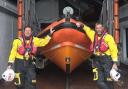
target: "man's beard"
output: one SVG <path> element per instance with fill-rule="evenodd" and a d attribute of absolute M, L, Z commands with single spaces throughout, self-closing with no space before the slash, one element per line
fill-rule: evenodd
<path fill-rule="evenodd" d="M 26 40 L 30 40 L 31 36 L 27 37 L 25 37 Z"/>
<path fill-rule="evenodd" d="M 30 39 L 32 36 L 33 35 L 27 36 L 24 35 L 24 37 L 26 40 L 30 40 Z"/>
<path fill-rule="evenodd" d="M 101 31 L 96 31 L 96 32 L 99 36 L 103 34 L 102 33 Z"/>

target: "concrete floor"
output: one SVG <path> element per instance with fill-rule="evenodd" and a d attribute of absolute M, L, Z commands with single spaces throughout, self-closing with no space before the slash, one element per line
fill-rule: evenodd
<path fill-rule="evenodd" d="M 53 64 L 48 65 L 44 70 L 38 72 L 37 79 L 37 89 L 65 89 L 65 73 L 61 70 L 55 65 Z M 70 84 L 70 89 L 98 89 L 94 81 L 92 81 L 93 75 L 89 68 L 90 67 L 88 67 L 83 64 L 74 71 L 71 73 Z M 2 81 L 1 81 L 0 85 L 0 89 L 15 89 L 14 85 L 12 84 L 14 83 L 6 83 Z M 127 75 L 125 78 L 125 81 L 127 84 L 124 88 L 119 87 L 116 83 L 115 85 L 115 89 L 128 89 L 128 77 Z M 124 71 L 128 71 L 128 66 L 121 66 Z M 128 75 L 128 73 L 127 72 L 123 73 L 126 75 L 126 74 Z"/>

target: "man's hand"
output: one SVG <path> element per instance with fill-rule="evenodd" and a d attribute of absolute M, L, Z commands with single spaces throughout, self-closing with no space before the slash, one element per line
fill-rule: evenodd
<path fill-rule="evenodd" d="M 84 25 L 82 22 L 77 22 L 76 25 L 78 28 L 82 27 L 83 29 Z"/>
<path fill-rule="evenodd" d="M 8 63 L 7 69 L 12 69 L 13 63 Z"/>
<path fill-rule="evenodd" d="M 8 69 L 12 69 L 12 66 L 9 65 L 7 68 Z"/>
<path fill-rule="evenodd" d="M 51 35 L 56 31 L 52 29 L 54 28 L 50 28 L 50 35 Z"/>
<path fill-rule="evenodd" d="M 118 70 L 118 67 L 116 63 L 114 63 L 112 67 L 112 69 Z"/>

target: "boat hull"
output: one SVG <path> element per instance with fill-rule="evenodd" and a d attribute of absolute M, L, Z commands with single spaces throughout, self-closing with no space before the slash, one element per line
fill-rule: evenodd
<path fill-rule="evenodd" d="M 92 53 L 89 48 L 90 48 L 91 41 L 89 39 L 86 35 L 86 34 L 83 33 L 75 29 L 71 28 L 65 28 L 61 29 L 53 33 L 51 41 L 48 44 L 48 45 L 42 48 L 40 48 L 38 49 L 41 55 L 43 55 L 53 62 L 54 63 L 60 68 L 64 71 L 66 72 L 66 63 L 67 65 L 66 59 L 69 58 L 70 58 L 70 72 L 71 72 L 78 66 L 83 62 L 87 60 L 90 56 Z"/>

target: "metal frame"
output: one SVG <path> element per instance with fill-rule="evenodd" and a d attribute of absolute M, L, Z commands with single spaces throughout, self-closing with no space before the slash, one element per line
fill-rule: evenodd
<path fill-rule="evenodd" d="M 122 46 L 121 53 L 122 51 L 121 55 L 122 53 L 121 57 L 122 55 L 121 63 L 125 63 L 124 64 L 128 65 L 128 60 L 126 52 L 127 52 L 126 47 L 126 38 L 127 40 L 126 35 L 126 28 L 128 28 L 128 24 L 127 26 L 128 20 L 123 20 L 125 21 L 121 21 L 120 24 L 120 40 L 122 44 Z M 127 16 L 127 12 L 128 4 L 126 5 L 125 5 L 121 7 L 120 8 L 120 20 L 126 17 Z"/>
<path fill-rule="evenodd" d="M 0 7 L 1 7 L 7 10 L 13 12 L 11 13 L 17 14 L 17 7 L 8 2 L 4 0 L 0 0 Z"/>
<path fill-rule="evenodd" d="M 119 35 L 121 35 L 122 45 L 122 51 L 121 49 L 122 53 L 122 59 L 120 59 L 121 63 L 123 63 L 127 65 L 128 65 L 128 60 L 127 56 L 126 52 L 127 54 L 126 45 L 126 28 L 121 27 L 123 28 L 119 29 L 121 30 L 121 34 Z"/>
<path fill-rule="evenodd" d="M 40 30 L 40 24 L 37 18 L 35 9 L 35 5 L 36 1 L 34 0 L 23 0 L 24 6 L 23 8 L 24 12 L 23 10 L 24 14 L 24 17 L 23 15 L 24 22 L 23 27 L 27 25 L 31 26 L 33 30 L 33 31 L 34 35 L 33 33 L 34 36 L 37 35 L 37 34 Z"/>

